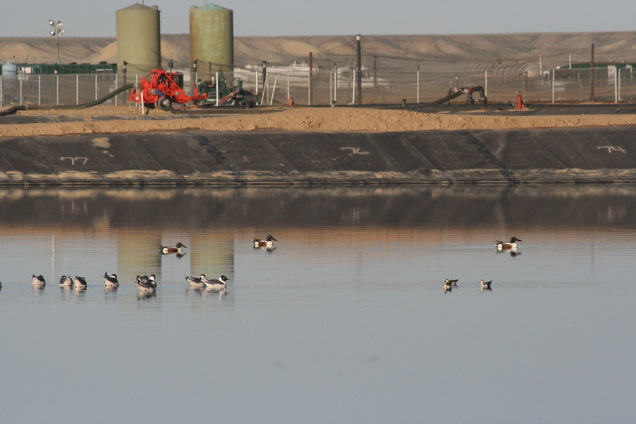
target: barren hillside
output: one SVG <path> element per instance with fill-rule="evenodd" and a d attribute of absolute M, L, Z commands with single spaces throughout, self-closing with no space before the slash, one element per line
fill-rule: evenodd
<path fill-rule="evenodd" d="M 619 61 L 636 62 L 636 31 L 629 32 L 595 33 L 544 33 L 461 35 L 407 35 L 379 36 L 367 35 L 362 37 L 362 51 L 367 61 L 374 56 L 386 67 L 401 67 L 406 63 L 457 62 L 504 61 L 525 60 L 542 56 L 545 61 L 566 62 L 571 54 L 578 61 L 588 61 L 590 56 L 590 44 L 595 43 L 595 57 L 597 61 Z M 327 65 L 336 62 L 342 63 L 352 60 L 355 53 L 355 42 L 352 36 L 265 37 L 235 37 L 235 64 L 259 63 L 264 60 L 274 64 L 287 64 L 294 60 L 305 60 L 312 51 L 315 63 Z M 102 61 L 116 63 L 116 40 L 112 38 L 91 38 L 61 37 L 60 42 L 60 54 L 62 62 L 95 63 Z M 0 38 L 0 61 L 14 60 L 19 63 L 53 63 L 56 59 L 55 39 L 51 37 L 32 38 Z M 174 60 L 176 67 L 185 67 L 189 61 L 189 36 L 185 34 L 162 35 L 161 48 L 163 61 Z"/>

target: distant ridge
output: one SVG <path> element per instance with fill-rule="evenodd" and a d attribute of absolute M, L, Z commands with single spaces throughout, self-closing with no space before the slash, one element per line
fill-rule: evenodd
<path fill-rule="evenodd" d="M 541 55 L 547 60 L 558 56 L 560 61 L 566 60 L 570 54 L 576 55 L 577 61 L 588 61 L 590 56 L 590 44 L 595 43 L 595 60 L 600 61 L 619 61 L 636 62 L 636 31 L 623 32 L 549 33 L 490 34 L 472 35 L 362 35 L 362 52 L 365 57 L 375 56 L 381 60 L 384 66 L 400 67 L 403 62 L 427 62 L 446 61 L 461 62 L 533 60 Z M 355 54 L 354 35 L 344 36 L 251 37 L 235 37 L 234 53 L 236 65 L 259 63 L 264 60 L 273 64 L 288 64 L 295 60 L 305 60 L 312 51 L 315 62 L 326 66 L 334 62 L 351 60 Z M 0 59 L 2 63 L 12 59 L 17 62 L 42 63 L 54 63 L 56 59 L 55 39 L 51 37 L 6 37 L 0 39 Z M 75 62 L 80 63 L 116 62 L 116 38 L 96 38 L 60 37 L 60 55 L 63 63 Z M 189 34 L 168 34 L 161 37 L 161 49 L 164 66 L 172 59 L 176 67 L 185 68 L 189 61 Z"/>

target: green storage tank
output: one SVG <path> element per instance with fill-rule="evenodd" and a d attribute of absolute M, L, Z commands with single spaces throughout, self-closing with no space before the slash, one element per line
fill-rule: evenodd
<path fill-rule="evenodd" d="M 161 67 L 160 30 L 160 12 L 157 6 L 150 7 L 140 4 L 136 4 L 116 11 L 117 53 L 117 63 L 119 72 L 124 71 L 123 62 L 127 61 L 127 74 L 144 76 L 150 71 Z"/>
<path fill-rule="evenodd" d="M 200 72 L 233 71 L 234 64 L 233 47 L 233 11 L 213 4 L 208 4 L 201 7 L 192 6 L 190 10 L 190 48 L 191 64 L 197 62 L 197 70 Z"/>

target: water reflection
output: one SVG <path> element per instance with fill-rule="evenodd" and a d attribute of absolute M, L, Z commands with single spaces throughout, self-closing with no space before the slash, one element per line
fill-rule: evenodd
<path fill-rule="evenodd" d="M 542 404 L 540 422 L 603 421 L 594 407 L 603 403 L 623 422 L 633 413 L 621 399 L 636 375 L 626 364 L 636 353 L 629 326 L 634 319 L 636 230 L 636 187 L 605 186 L 282 188 L 269 189 L 69 190 L 0 190 L 0 232 L 5 242 L 0 247 L 0 321 L 5 371 L 0 395 L 9 407 L 2 409 L 7 422 L 90 422 L 97 412 L 104 421 L 179 421 L 173 406 L 188 403 L 192 420 L 209 420 L 209 404 L 191 403 L 191 393 L 223 392 L 227 407 L 215 410 L 217 420 L 232 422 L 288 421 L 319 422 L 417 422 L 425 413 L 430 422 L 492 422 L 492 409 L 482 407 L 492 400 L 493 393 L 501 399 L 500 421 L 517 422 L 518 413 Z M 39 399 L 40 408 L 32 408 L 29 393 L 39 391 L 77 392 L 77 400 L 92 408 L 61 410 L 55 397 Z M 184 276 L 228 276 L 227 290 L 191 289 Z M 494 254 L 493 241 L 515 234 L 524 241 L 513 256 Z M 83 352 L 72 371 L 32 354 L 44 350 L 54 359 L 72 351 Z M 80 291 L 56 287 L 62 272 L 86 277 L 87 288 Z M 128 400 L 158 388 L 154 408 L 140 410 Z M 155 274 L 157 290 L 137 291 L 135 277 Z M 254 248 L 253 239 L 271 233 L 278 239 L 271 249 Z M 447 401 L 457 395 L 457 386 L 475 394 L 449 410 Z M 485 362 L 469 352 L 488 352 L 497 349 L 497 363 Z M 182 256 L 161 253 L 160 246 L 187 245 Z M 32 273 L 54 283 L 40 290 L 31 285 Z M 115 272 L 120 286 L 111 289 L 104 283 Z M 95 399 L 106 398 L 121 407 L 99 406 Z M 439 368 L 437 359 L 442 357 L 454 366 Z M 160 352 L 137 362 L 140 352 Z M 214 360 L 178 360 L 193 355 Z"/>

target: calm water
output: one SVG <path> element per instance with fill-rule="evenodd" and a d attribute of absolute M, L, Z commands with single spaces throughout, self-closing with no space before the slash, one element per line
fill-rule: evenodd
<path fill-rule="evenodd" d="M 614 423 L 634 421 L 632 399 L 636 398 L 636 335 L 632 327 L 636 317 L 636 186 L 441 188 L 110 190 L 0 190 L 0 279 L 3 284 L 0 294 L 0 399 L 2 423 L 224 422 L 229 423 L 434 423 Z M 226 293 L 187 290 L 184 275 L 229 276 Z M 156 274 L 160 284 L 155 296 L 140 297 L 133 283 L 136 274 Z M 84 275 L 89 285 L 86 291 L 62 290 L 56 285 L 61 274 Z M 518 256 L 494 252 L 494 239 L 521 238 Z M 251 239 L 272 234 L 279 240 L 275 250 L 253 249 Z M 118 273 L 121 285 L 117 291 L 105 292 L 101 278 L 105 271 Z M 188 246 L 183 256 L 161 255 L 157 246 L 182 242 Z M 34 290 L 29 283 L 33 274 L 43 274 L 48 283 L 43 290 Z M 444 278 L 459 278 L 459 286 L 446 294 L 441 288 Z M 480 292 L 479 279 L 493 280 L 492 291 Z"/>

